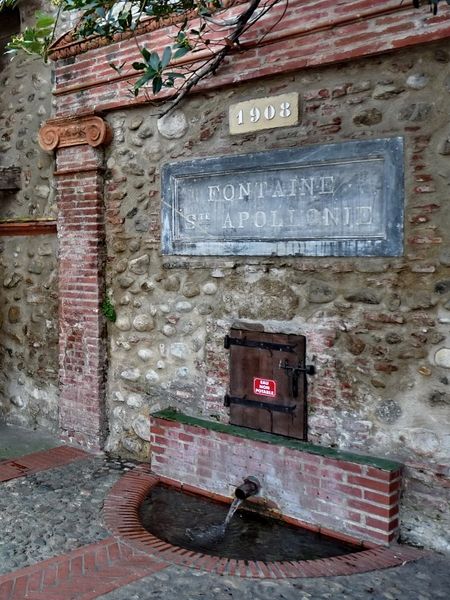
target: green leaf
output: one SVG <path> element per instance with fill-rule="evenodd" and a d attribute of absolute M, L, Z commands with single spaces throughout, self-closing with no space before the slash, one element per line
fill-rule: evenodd
<path fill-rule="evenodd" d="M 149 63 L 151 67 L 157 71 L 161 68 L 161 62 L 159 56 L 157 52 L 152 52 L 150 56 Z"/>
<path fill-rule="evenodd" d="M 48 28 L 52 28 L 54 24 L 54 18 L 50 16 L 43 13 L 39 13 L 37 17 L 36 24 L 36 28 L 41 29 Z"/>
<path fill-rule="evenodd" d="M 163 84 L 162 79 L 160 76 L 155 76 L 152 81 L 152 85 L 153 93 L 156 94 L 161 90 Z"/>
<path fill-rule="evenodd" d="M 164 48 L 163 54 L 161 60 L 161 68 L 164 69 L 169 64 L 172 57 L 172 51 L 170 46 L 168 46 Z"/>
<path fill-rule="evenodd" d="M 153 79 L 155 75 L 155 72 L 146 72 L 142 77 L 137 80 L 134 86 L 134 91 L 138 90 L 142 87 L 149 81 Z"/>
<path fill-rule="evenodd" d="M 145 47 L 141 49 L 141 53 L 145 61 L 148 63 L 151 55 L 150 56 L 150 52 Z"/>
<path fill-rule="evenodd" d="M 187 54 L 190 50 L 190 48 L 186 47 L 182 47 L 177 49 L 173 56 L 174 59 L 180 58 Z"/>

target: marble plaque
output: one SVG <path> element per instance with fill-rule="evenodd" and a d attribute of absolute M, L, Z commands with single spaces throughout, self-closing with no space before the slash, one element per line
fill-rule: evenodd
<path fill-rule="evenodd" d="M 296 148 L 259 153 L 205 158 L 164 165 L 162 179 L 162 254 L 201 255 L 347 256 L 400 256 L 403 251 L 403 214 L 404 194 L 403 171 L 403 141 L 401 137 Z"/>
<path fill-rule="evenodd" d="M 247 132 L 282 127 L 292 126 L 298 124 L 299 120 L 299 93 L 289 93 L 275 96 L 260 98 L 233 104 L 229 108 L 229 130 L 231 135 L 241 134 Z"/>

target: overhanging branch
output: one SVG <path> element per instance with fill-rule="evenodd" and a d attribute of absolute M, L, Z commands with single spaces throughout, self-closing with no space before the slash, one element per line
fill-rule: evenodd
<path fill-rule="evenodd" d="M 160 114 L 160 118 L 169 113 L 175 106 L 179 104 L 190 91 L 194 87 L 204 78 L 210 74 L 214 74 L 227 55 L 231 52 L 254 15 L 262 1 L 263 0 L 251 0 L 250 4 L 244 12 L 238 18 L 234 29 L 225 40 L 225 45 L 204 65 L 191 75 L 182 88 L 169 105 Z M 253 25 L 259 17 L 252 22 Z"/>

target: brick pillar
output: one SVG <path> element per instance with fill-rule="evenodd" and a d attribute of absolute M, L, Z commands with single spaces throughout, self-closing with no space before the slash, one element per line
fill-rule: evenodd
<path fill-rule="evenodd" d="M 103 151 L 100 147 L 110 140 L 110 132 L 105 122 L 96 115 L 49 120 L 40 131 L 40 145 L 47 150 L 56 150 L 56 170 L 55 174 L 58 208 L 59 308 L 59 370 L 60 380 L 59 417 L 62 436 L 92 449 L 101 449 L 106 431 L 105 401 L 106 352 L 105 325 L 100 306 L 104 296 L 104 277 L 105 245 L 103 191 Z"/>

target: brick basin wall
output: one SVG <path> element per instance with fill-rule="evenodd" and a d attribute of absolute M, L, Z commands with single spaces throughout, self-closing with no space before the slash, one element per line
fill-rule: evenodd
<path fill-rule="evenodd" d="M 187 417 L 166 410 L 150 417 L 152 454 L 151 463 L 152 473 L 182 482 L 185 487 L 192 486 L 223 496 L 232 497 L 235 489 L 247 475 L 256 476 L 262 484 L 261 495 L 267 502 L 267 506 L 287 518 L 324 532 L 336 532 L 363 541 L 387 545 L 398 537 L 399 525 L 399 501 L 402 479 L 402 469 L 400 463 L 320 447 L 282 437 Z"/>

